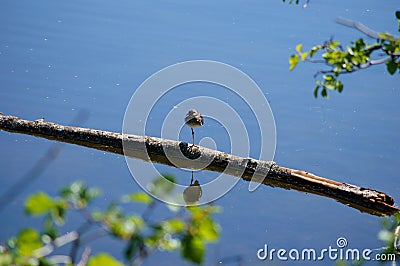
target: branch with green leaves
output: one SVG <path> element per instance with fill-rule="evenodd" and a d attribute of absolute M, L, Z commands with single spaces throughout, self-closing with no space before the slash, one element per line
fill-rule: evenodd
<path fill-rule="evenodd" d="M 325 70 L 318 71 L 313 77 L 317 78 L 314 90 L 314 95 L 317 99 L 319 92 L 322 97 L 328 97 L 328 90 L 333 91 L 342 92 L 344 87 L 343 82 L 339 79 L 342 74 L 348 74 L 371 67 L 371 66 L 385 64 L 388 72 L 392 75 L 397 72 L 400 73 L 400 38 L 388 33 L 377 33 L 360 23 L 340 18 L 336 20 L 340 24 L 357 29 L 369 37 L 375 39 L 375 42 L 367 43 L 362 37 L 343 48 L 339 41 L 332 39 L 314 47 L 307 51 L 303 51 L 302 43 L 296 46 L 296 53 L 289 58 L 290 69 L 291 71 L 301 62 L 306 62 L 326 64 L 329 68 Z M 396 16 L 399 22 L 400 28 L 400 12 L 396 12 Z"/>
<path fill-rule="evenodd" d="M 394 254 L 396 255 L 396 259 L 400 259 L 400 212 L 395 214 L 390 218 L 386 218 L 382 220 L 382 230 L 378 233 L 378 238 L 385 243 L 385 246 L 382 251 L 382 254 Z"/>
<path fill-rule="evenodd" d="M 202 264 L 205 254 L 206 243 L 218 241 L 219 236 L 219 227 L 212 218 L 213 214 L 219 211 L 217 206 L 191 207 L 184 208 L 167 205 L 172 214 L 170 218 L 150 222 L 150 216 L 157 202 L 145 192 L 139 192 L 124 196 L 117 202 L 113 202 L 104 210 L 90 210 L 89 206 L 100 193 L 98 189 L 89 188 L 81 182 L 76 182 L 71 185 L 62 189 L 57 197 L 52 197 L 43 192 L 34 193 L 25 201 L 25 210 L 28 215 L 44 217 L 43 229 L 23 228 L 16 237 L 12 237 L 0 246 L 0 265 L 57 265 L 61 264 L 72 265 L 91 265 L 102 266 L 139 265 L 149 256 L 158 250 L 173 251 L 180 251 L 182 258 L 196 264 Z M 119 261 L 113 256 L 106 252 L 98 252 L 92 255 L 90 243 L 104 236 L 115 238 L 125 243 L 123 252 L 124 262 Z M 67 221 L 67 214 L 72 211 L 76 211 L 82 214 L 83 222 L 81 226 L 75 230 L 61 233 L 62 227 Z M 173 177 L 165 176 L 157 179 L 153 182 L 157 184 L 152 192 L 157 194 L 170 192 L 171 183 L 165 180 L 175 181 Z M 134 204 L 138 209 L 140 204 L 145 204 L 144 211 L 141 215 L 137 214 L 127 214 L 122 207 L 125 204 Z M 70 252 L 64 255 L 57 255 L 58 251 L 64 252 L 69 248 Z"/>

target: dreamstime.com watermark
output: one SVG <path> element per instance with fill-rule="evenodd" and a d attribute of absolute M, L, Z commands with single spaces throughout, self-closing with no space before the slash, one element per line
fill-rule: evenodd
<path fill-rule="evenodd" d="M 330 260 L 334 261 L 338 260 L 349 261 L 355 261 L 359 260 L 370 261 L 394 261 L 396 258 L 396 254 L 374 254 L 375 249 L 365 249 L 347 248 L 348 243 L 346 238 L 342 237 L 339 237 L 336 242 L 336 246 L 329 245 L 328 247 L 319 250 L 312 248 L 296 249 L 294 248 L 289 250 L 282 248 L 278 249 L 269 247 L 268 244 L 264 244 L 263 248 L 258 249 L 257 254 L 257 258 L 260 260 L 265 260 L 272 261 L 276 260 L 283 261 L 317 261 Z"/>

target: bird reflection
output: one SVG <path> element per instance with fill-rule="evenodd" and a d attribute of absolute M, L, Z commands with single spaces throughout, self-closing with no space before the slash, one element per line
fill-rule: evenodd
<path fill-rule="evenodd" d="M 200 184 L 198 180 L 195 180 L 193 183 L 194 177 L 194 172 L 192 169 L 192 176 L 190 184 L 184 191 L 183 194 L 184 201 L 185 201 L 187 205 L 194 205 L 199 202 L 200 199 L 202 195 L 202 190 Z"/>

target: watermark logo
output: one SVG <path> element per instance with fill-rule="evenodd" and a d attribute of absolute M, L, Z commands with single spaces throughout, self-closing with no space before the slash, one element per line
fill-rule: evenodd
<path fill-rule="evenodd" d="M 347 239 L 343 237 L 339 237 L 336 242 L 337 247 L 342 248 L 346 247 L 348 243 L 347 244 Z"/>
<path fill-rule="evenodd" d="M 334 261 L 338 260 L 347 261 L 356 261 L 360 260 L 371 261 L 393 261 L 397 258 L 395 254 L 374 254 L 372 253 L 378 249 L 364 249 L 348 248 L 348 240 L 344 237 L 339 237 L 336 241 L 336 246 L 329 245 L 328 247 L 319 250 L 312 248 L 295 249 L 271 248 L 266 244 L 258 250 L 256 255 L 259 260 L 267 260 L 272 261 L 276 260 L 283 261 L 317 261 L 330 260 Z"/>
<path fill-rule="evenodd" d="M 204 83 L 213 84 L 228 90 L 238 96 L 251 111 L 256 120 L 260 135 L 260 154 L 252 158 L 264 160 L 273 160 L 276 145 L 275 126 L 274 118 L 268 102 L 264 94 L 255 82 L 246 74 L 234 67 L 220 62 L 203 60 L 193 60 L 171 65 L 157 72 L 144 81 L 136 90 L 130 100 L 125 113 L 122 131 L 124 135 L 131 134 L 143 136 L 149 135 L 147 125 L 151 118 L 150 114 L 157 104 L 179 87 L 194 83 Z M 226 141 L 230 143 L 230 153 L 236 155 L 249 158 L 251 139 L 246 126 L 246 122 L 237 111 L 238 107 L 231 104 L 228 99 L 221 98 L 211 95 L 200 95 L 185 99 L 168 107 L 168 111 L 162 122 L 161 132 L 157 134 L 166 139 L 179 140 L 179 133 L 185 125 L 183 120 L 189 109 L 196 109 L 202 114 L 205 120 L 210 119 L 216 121 L 225 129 L 229 136 Z M 233 169 L 240 174 L 244 172 L 245 165 L 241 166 L 228 164 L 224 172 L 210 182 L 204 184 L 199 180 L 202 189 L 201 198 L 197 204 L 204 204 L 215 200 L 225 194 L 240 180 L 225 174 Z M 161 175 L 153 163 L 143 163 L 139 160 L 125 156 L 128 167 L 133 177 L 144 190 L 151 194 L 150 184 L 154 181 L 152 177 L 156 178 Z M 163 147 L 165 154 L 173 165 L 179 168 L 191 168 L 197 170 L 203 169 L 210 164 L 210 160 L 205 160 L 201 157 L 194 160 L 187 158 L 180 152 L 173 149 L 169 150 Z M 187 205 L 182 196 L 188 185 L 171 183 L 174 195 L 182 195 L 172 197 L 152 194 L 155 197 L 170 204 L 183 206 Z M 138 147 L 129 147 L 129 141 L 123 141 L 123 149 L 126 156 L 128 150 L 147 150 L 145 144 Z M 249 190 L 253 192 L 259 185 L 261 180 L 254 180 L 249 183 Z M 196 142 L 200 145 L 205 142 L 211 143 L 214 149 L 218 148 L 213 140 L 208 137 Z M 147 154 L 142 159 L 147 160 L 151 156 Z M 254 176 L 257 176 L 257 170 Z"/>

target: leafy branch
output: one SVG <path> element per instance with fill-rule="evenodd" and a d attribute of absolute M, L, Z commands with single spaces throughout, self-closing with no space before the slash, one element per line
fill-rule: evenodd
<path fill-rule="evenodd" d="M 173 214 L 171 218 L 150 222 L 149 217 L 157 202 L 143 191 L 123 196 L 119 202 L 113 202 L 104 210 L 89 210 L 89 206 L 100 193 L 98 189 L 89 188 L 81 182 L 76 182 L 62 189 L 57 197 L 51 197 L 43 192 L 34 193 L 25 201 L 25 211 L 30 216 L 44 216 L 43 229 L 39 231 L 32 228 L 22 229 L 17 236 L 11 238 L 0 246 L 0 265 L 56 265 L 60 264 L 95 265 L 139 265 L 149 256 L 158 250 L 175 251 L 180 251 L 182 258 L 193 263 L 201 264 L 204 258 L 206 243 L 217 241 L 219 236 L 219 227 L 210 216 L 219 211 L 217 207 L 213 206 L 180 208 L 169 206 Z M 104 236 L 109 236 L 124 242 L 125 246 L 123 253 L 124 263 L 116 259 L 108 253 L 102 252 L 92 255 L 91 252 L 90 243 Z M 67 222 L 67 214 L 71 211 L 76 211 L 82 214 L 84 221 L 78 229 L 64 233 L 60 233 L 62 226 Z M 125 213 L 122 205 L 131 203 L 142 204 L 146 206 L 142 215 Z M 152 182 L 157 184 L 153 193 L 170 193 L 170 183 L 165 181 L 165 177 L 161 177 Z M 55 251 L 63 247 L 60 252 L 65 252 L 67 246 L 71 249 L 68 255 L 55 255 Z M 77 257 L 82 248 L 81 257 Z M 170 176 L 166 177 L 170 180 L 174 179 Z"/>
<path fill-rule="evenodd" d="M 389 220 L 389 218 L 382 220 L 382 225 L 383 229 L 379 232 L 378 237 L 379 239 L 385 243 L 385 247 L 383 250 L 382 254 L 396 254 L 397 258 L 400 258 L 400 213 L 395 213 Z"/>
<path fill-rule="evenodd" d="M 289 58 L 290 72 L 301 62 L 322 63 L 328 66 L 330 69 L 318 71 L 313 78 L 321 77 L 316 81 L 316 86 L 314 90 L 314 95 L 317 99 L 319 91 L 322 97 L 328 97 L 328 90 L 342 92 L 344 86 L 342 82 L 339 78 L 341 74 L 348 74 L 371 67 L 371 66 L 385 64 L 387 70 L 391 75 L 395 74 L 398 69 L 400 74 L 400 38 L 388 33 L 377 33 L 360 23 L 344 19 L 335 20 L 340 24 L 354 28 L 360 31 L 369 37 L 376 40 L 372 43 L 367 43 L 362 37 L 344 48 L 339 41 L 332 39 L 321 44 L 313 47 L 308 51 L 302 51 L 302 43 L 296 46 L 296 53 Z M 396 12 L 396 16 L 400 24 L 400 12 Z M 318 56 L 318 59 L 314 59 Z"/>

